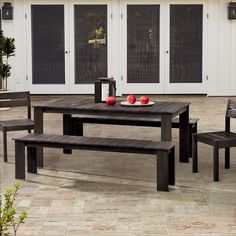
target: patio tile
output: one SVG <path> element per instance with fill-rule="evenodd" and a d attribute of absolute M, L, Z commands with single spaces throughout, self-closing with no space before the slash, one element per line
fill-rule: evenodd
<path fill-rule="evenodd" d="M 16 205 L 21 211 L 26 205 L 31 205 L 26 223 L 20 226 L 18 236 L 35 235 L 41 236 L 45 235 L 88 236 L 193 236 L 236 236 L 236 158 L 236 149 L 232 149 L 231 170 L 225 170 L 223 158 L 220 159 L 220 182 L 216 183 L 212 182 L 212 149 L 204 145 L 199 145 L 199 174 L 192 174 L 191 163 L 178 163 L 178 146 L 176 146 L 176 186 L 171 186 L 169 193 L 156 192 L 155 178 L 156 174 L 156 162 L 155 157 L 140 155 L 83 151 L 74 151 L 72 155 L 63 155 L 61 150 L 54 150 L 46 149 L 45 169 L 38 169 L 38 175 L 28 174 L 26 181 L 21 181 L 22 185 L 16 200 Z M 198 96 L 159 96 L 154 99 L 164 100 L 188 101 L 192 103 L 190 110 L 191 117 L 200 117 L 199 132 L 209 130 L 224 129 L 224 115 L 227 98 L 209 98 Z M 140 138 L 156 139 L 160 138 L 160 130 L 155 128 L 111 126 L 105 125 L 85 125 L 85 133 L 89 136 L 114 136 L 126 138 Z M 2 152 L 0 153 L 0 165 L 1 189 L 11 185 L 15 182 L 14 175 L 14 143 L 11 139 L 27 133 L 26 132 L 9 133 L 9 163 L 3 163 Z M 61 133 L 58 127 L 62 127 L 62 117 L 52 114 L 45 114 L 45 132 Z M 16 113 L 20 115 L 21 109 L 17 108 L 1 113 L 1 119 L 6 118 Z M 173 141 L 178 143 L 178 130 L 173 130 Z M 33 97 L 33 104 L 49 98 Z M 0 142 L 0 150 L 2 151 L 2 142 Z M 208 118 L 214 117 L 214 122 Z M 232 128 L 236 128 L 235 122 Z"/>

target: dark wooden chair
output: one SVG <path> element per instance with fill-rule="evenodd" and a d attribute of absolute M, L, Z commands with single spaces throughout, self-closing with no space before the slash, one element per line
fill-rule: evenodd
<path fill-rule="evenodd" d="M 0 120 L 0 129 L 3 133 L 3 151 L 4 161 L 7 162 L 7 132 L 14 131 L 26 130 L 30 133 L 32 128 L 34 128 L 34 123 L 32 119 L 31 121 L 31 112 L 30 93 L 28 92 L 3 92 L 5 93 L 0 93 L 0 108 L 9 107 L 24 107 L 24 105 L 27 109 L 27 117 L 24 119 L 22 119 Z"/>
<path fill-rule="evenodd" d="M 225 168 L 228 169 L 230 168 L 230 147 L 236 147 L 236 133 L 230 132 L 230 118 L 236 118 L 236 101 L 229 100 L 227 106 L 225 118 L 225 131 L 210 132 L 193 134 L 193 152 L 192 150 L 193 156 L 193 161 L 192 165 L 194 174 L 198 172 L 198 160 L 197 143 L 200 142 L 213 146 L 213 180 L 215 181 L 219 181 L 219 149 L 221 148 L 225 148 Z"/>

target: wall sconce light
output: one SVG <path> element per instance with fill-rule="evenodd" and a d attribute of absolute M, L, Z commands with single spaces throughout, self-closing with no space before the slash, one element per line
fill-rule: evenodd
<path fill-rule="evenodd" d="M 95 82 L 95 103 L 99 103 L 106 102 L 106 99 L 110 96 L 116 97 L 116 81 L 112 78 L 98 78 Z"/>
<path fill-rule="evenodd" d="M 236 2 L 230 2 L 228 5 L 228 19 L 232 20 L 236 20 Z"/>
<path fill-rule="evenodd" d="M 13 8 L 11 4 L 11 3 L 4 2 L 4 5 L 2 7 L 2 19 L 5 20 L 13 20 Z"/>

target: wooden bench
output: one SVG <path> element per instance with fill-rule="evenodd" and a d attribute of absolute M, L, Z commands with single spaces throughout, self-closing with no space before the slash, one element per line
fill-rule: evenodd
<path fill-rule="evenodd" d="M 72 118 L 72 129 L 73 135 L 83 136 L 83 124 L 86 123 L 102 124 L 119 125 L 137 126 L 156 127 L 161 127 L 161 119 L 159 118 L 150 118 L 146 117 L 144 118 L 140 118 L 130 117 L 130 118 L 118 116 L 112 116 L 114 117 L 103 115 L 104 116 L 98 115 L 100 116 L 92 115 L 73 115 Z M 189 155 L 191 158 L 192 154 L 192 135 L 196 133 L 197 133 L 197 123 L 199 119 L 195 118 L 190 118 L 189 121 Z M 172 119 L 172 128 L 179 128 L 180 122 L 179 124 L 179 119 L 180 118 L 176 117 Z M 70 135 L 70 131 L 65 128 L 63 134 L 68 135 Z M 65 150 L 64 154 L 65 153 L 70 153 L 70 150 Z M 180 132 L 179 135 L 181 135 Z"/>
<path fill-rule="evenodd" d="M 110 138 L 81 137 L 76 136 L 60 135 L 36 134 L 31 134 L 24 137 L 15 139 L 15 151 L 16 155 L 15 166 L 15 177 L 18 179 L 25 179 L 25 146 L 27 146 L 27 164 L 29 173 L 37 173 L 37 152 L 36 148 L 39 147 L 55 148 L 68 149 L 75 149 L 88 150 L 112 152 L 137 153 L 138 154 L 150 154 L 157 155 L 157 190 L 162 191 L 168 191 L 168 184 L 175 185 L 175 155 L 174 144 L 170 142 L 153 141 Z"/>

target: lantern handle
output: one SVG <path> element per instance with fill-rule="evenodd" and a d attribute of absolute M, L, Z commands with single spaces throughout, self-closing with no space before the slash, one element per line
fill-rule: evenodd
<path fill-rule="evenodd" d="M 116 83 L 112 83 L 115 90 L 116 91 L 117 90 L 116 87 Z M 115 80 L 112 76 L 111 79 L 113 79 L 115 82 Z"/>

